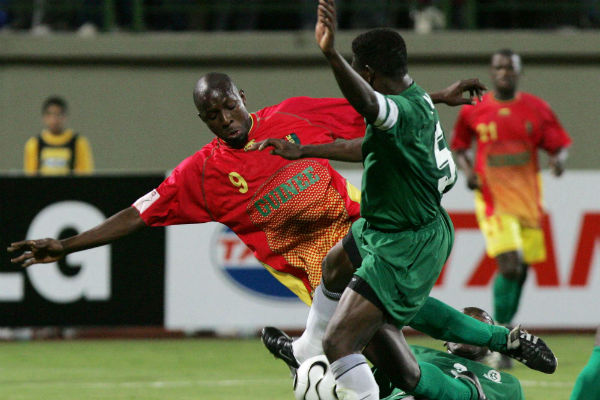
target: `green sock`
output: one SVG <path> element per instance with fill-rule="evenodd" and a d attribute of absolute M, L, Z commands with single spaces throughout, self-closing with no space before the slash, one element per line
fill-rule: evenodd
<path fill-rule="evenodd" d="M 477 398 L 477 393 L 475 388 L 463 380 L 453 378 L 443 373 L 439 368 L 432 364 L 424 362 L 419 362 L 421 373 L 420 379 L 412 394 L 423 397 L 439 400 L 469 400 Z"/>
<path fill-rule="evenodd" d="M 502 274 L 498 273 L 495 279 L 493 292 L 494 294 L 494 318 L 497 323 L 502 324 L 510 324 L 517 310 L 520 297 L 521 294 L 522 282 L 505 278 Z"/>
<path fill-rule="evenodd" d="M 494 351 L 503 350 L 506 348 L 507 335 L 509 330 L 502 326 L 495 326 L 486 324 L 467 315 L 430 296 L 425 303 L 409 324 L 413 328 L 422 332 L 436 339 L 459 343 L 465 343 L 482 346 L 487 346 Z"/>
<path fill-rule="evenodd" d="M 596 346 L 593 350 L 590 358 L 587 364 L 581 372 L 578 377 L 571 395 L 570 400 L 600 399 L 600 346 Z"/>

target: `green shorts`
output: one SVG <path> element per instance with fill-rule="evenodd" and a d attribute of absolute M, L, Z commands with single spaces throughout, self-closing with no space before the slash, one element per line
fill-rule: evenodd
<path fill-rule="evenodd" d="M 384 232 L 370 228 L 368 223 L 362 217 L 352 225 L 352 233 L 363 260 L 361 266 L 355 273 L 359 281 L 365 281 L 377 298 L 374 302 L 390 316 L 396 326 L 401 327 L 409 323 L 427 299 L 450 253 L 454 239 L 453 225 L 447 213 L 441 209 L 440 214 L 431 222 L 417 230 L 405 230 L 397 232 Z M 373 301 L 358 288 L 359 284 L 352 288 L 364 296 Z"/>

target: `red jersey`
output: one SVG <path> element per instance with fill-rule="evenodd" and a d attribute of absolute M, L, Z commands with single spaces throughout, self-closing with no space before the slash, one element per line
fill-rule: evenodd
<path fill-rule="evenodd" d="M 351 139 L 364 136 L 365 125 L 361 116 L 344 99 L 317 99 L 298 96 L 251 114 L 252 126 L 249 132 L 248 143 L 244 149 L 231 148 L 217 138 L 177 166 L 166 180 L 157 188 L 134 203 L 144 221 L 150 226 L 161 226 L 216 221 L 224 224 L 234 231 L 267 269 L 282 272 L 273 274 L 288 287 L 298 287 L 298 280 L 302 281 L 301 289 L 309 292 L 301 294 L 294 290 L 304 300 L 321 281 L 321 261 L 327 253 L 348 231 L 352 222 L 359 217 L 360 192 L 352 186 L 323 159 L 304 159 L 292 161 L 273 155 L 268 151 L 246 151 L 251 144 L 270 138 L 283 138 L 299 144 L 317 144 L 331 142 L 338 138 Z"/>
<path fill-rule="evenodd" d="M 552 154 L 569 145 L 572 141 L 553 112 L 545 101 L 531 94 L 519 92 L 512 101 L 500 101 L 495 99 L 492 93 L 487 93 L 479 103 L 474 106 L 465 106 L 461 109 L 454 130 L 451 146 L 454 150 L 470 149 L 473 140 L 478 141 L 474 168 L 479 178 L 487 215 L 500 214 L 510 214 L 518 217 L 524 226 L 539 227 L 541 214 L 541 193 L 537 149 L 541 148 Z"/>

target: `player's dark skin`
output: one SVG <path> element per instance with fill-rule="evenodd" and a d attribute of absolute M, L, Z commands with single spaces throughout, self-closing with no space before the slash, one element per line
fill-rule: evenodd
<path fill-rule="evenodd" d="M 59 135 L 64 132 L 67 117 L 65 109 L 61 106 L 57 104 L 50 104 L 43 110 L 42 117 L 43 123 L 50 133 L 54 135 Z"/>
<path fill-rule="evenodd" d="M 199 116 L 212 132 L 231 147 L 239 149 L 245 146 L 248 140 L 248 135 L 252 125 L 252 118 L 245 107 L 246 99 L 244 90 L 237 90 L 234 84 L 225 74 L 212 73 L 199 80 L 194 91 L 194 102 L 199 112 Z"/>
<path fill-rule="evenodd" d="M 490 74 L 494 89 L 494 97 L 499 100 L 504 101 L 509 101 L 514 99 L 517 93 L 518 84 L 520 76 L 520 63 L 516 57 L 512 57 L 502 54 L 493 54 L 490 67 Z M 518 251 L 514 250 L 503 253 L 496 256 L 496 260 L 499 272 L 507 279 L 515 281 L 524 281 L 527 275 L 528 265 L 522 261 L 522 254 Z M 467 185 L 470 190 L 480 189 L 480 184 L 479 179 L 473 167 L 473 161 L 468 151 L 462 150 L 456 151 L 456 161 L 459 166 L 467 178 Z M 566 149 L 561 149 L 557 153 L 550 155 L 549 160 L 551 171 L 556 177 L 561 176 L 564 171 L 564 161 L 566 158 Z"/>

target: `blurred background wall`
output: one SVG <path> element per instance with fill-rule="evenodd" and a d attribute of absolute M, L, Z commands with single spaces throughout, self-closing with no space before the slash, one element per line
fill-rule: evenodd
<path fill-rule="evenodd" d="M 93 147 L 97 171 L 163 171 L 174 167 L 181 160 L 212 139 L 212 135 L 198 118 L 192 100 L 192 90 L 197 79 L 206 72 L 221 71 L 230 74 L 247 95 L 248 109 L 253 111 L 292 96 L 334 97 L 341 96 L 333 78 L 315 44 L 312 32 L 306 30 L 291 32 L 243 32 L 145 33 L 113 33 L 90 37 L 61 33 L 39 36 L 10 33 L 0 33 L 0 171 L 18 171 L 22 169 L 23 146 L 28 137 L 38 134 L 41 128 L 40 109 L 42 101 L 50 94 L 64 95 L 70 104 L 70 126 L 88 137 Z M 540 32 L 520 31 L 457 31 L 420 35 L 410 31 L 403 32 L 408 45 L 410 74 L 427 90 L 438 90 L 461 78 L 478 77 L 489 86 L 489 57 L 494 50 L 507 47 L 522 54 L 525 72 L 520 88 L 538 95 L 549 102 L 575 141 L 570 152 L 569 168 L 591 169 L 600 167 L 596 144 L 600 122 L 600 34 L 595 31 L 563 31 Z M 446 133 L 450 134 L 458 109 L 439 106 Z M 338 47 L 349 53 L 351 40 L 359 31 L 347 31 L 340 34 Z"/>

